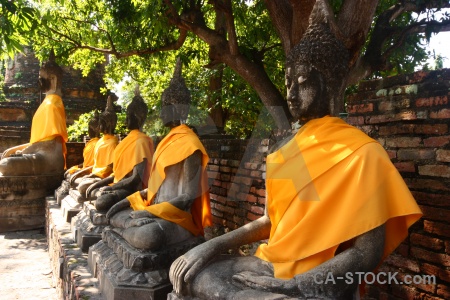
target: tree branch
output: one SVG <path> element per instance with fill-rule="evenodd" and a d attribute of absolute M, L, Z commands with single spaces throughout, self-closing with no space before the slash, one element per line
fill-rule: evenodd
<path fill-rule="evenodd" d="M 285 54 L 286 56 L 293 46 L 291 39 L 292 20 L 293 16 L 292 9 L 291 5 L 288 0 L 275 0 L 277 1 L 269 0 L 263 0 L 269 12 L 269 15 L 273 25 L 281 40 Z"/>

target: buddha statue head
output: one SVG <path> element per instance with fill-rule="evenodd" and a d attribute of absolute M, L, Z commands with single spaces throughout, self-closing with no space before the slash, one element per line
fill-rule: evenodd
<path fill-rule="evenodd" d="M 107 100 L 107 104 L 105 110 L 100 114 L 99 119 L 99 124 L 100 132 L 104 134 L 108 134 L 113 135 L 114 133 L 117 121 L 117 116 L 114 109 L 113 102 L 117 100 L 119 98 L 113 93 L 108 96 Z"/>
<path fill-rule="evenodd" d="M 132 102 L 128 105 L 126 113 L 126 124 L 128 129 L 131 130 L 137 129 L 141 130 L 147 117 L 148 107 L 140 94 L 138 85 L 135 90 L 135 95 L 132 100 Z"/>
<path fill-rule="evenodd" d="M 91 138 L 99 137 L 100 136 L 99 119 L 99 114 L 97 110 L 94 113 L 94 115 L 90 120 L 88 124 L 88 136 Z"/>
<path fill-rule="evenodd" d="M 39 79 L 38 83 L 41 91 L 42 92 L 48 95 L 51 94 L 56 94 L 60 96 L 62 95 L 61 91 L 63 72 L 62 68 L 56 63 L 55 59 L 55 55 L 52 49 L 49 56 L 49 60 L 42 65 L 39 71 Z"/>
<path fill-rule="evenodd" d="M 186 121 L 189 111 L 189 107 L 191 100 L 191 96 L 190 92 L 185 83 L 182 73 L 181 67 L 182 67 L 181 61 L 178 57 L 176 64 L 174 74 L 171 80 L 168 88 L 166 88 L 162 94 L 161 101 L 162 99 L 162 105 L 160 115 L 162 121 L 165 126 L 172 127 L 178 126 Z"/>
<path fill-rule="evenodd" d="M 345 87 L 345 80 L 348 68 L 348 53 L 343 43 L 335 37 L 332 31 L 325 15 L 320 11 L 316 11 L 311 14 L 316 19 L 310 20 L 310 24 L 302 39 L 290 52 L 286 60 L 286 71 L 285 76 L 286 80 L 288 105 L 292 115 L 302 123 L 314 118 L 320 118 L 326 115 L 338 115 L 338 113 L 343 111 L 343 94 Z M 313 10 L 318 10 L 318 4 Z"/>

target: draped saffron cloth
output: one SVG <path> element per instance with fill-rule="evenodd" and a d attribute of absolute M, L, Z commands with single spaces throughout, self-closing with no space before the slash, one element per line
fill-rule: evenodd
<path fill-rule="evenodd" d="M 158 145 L 153 157 L 150 180 L 149 178 L 147 199 L 143 199 L 139 191 L 127 197 L 130 202 L 131 207 L 135 210 L 146 210 L 157 217 L 178 224 L 195 235 L 203 234 L 203 228 L 211 225 L 211 218 L 209 192 L 209 188 L 207 178 L 206 167 L 209 159 L 205 149 L 195 133 L 187 126 L 183 124 L 172 129 L 169 133 Z M 180 209 L 167 202 L 158 203 L 152 205 L 155 196 L 166 177 L 165 168 L 183 161 L 198 150 L 202 151 L 202 172 L 201 176 L 198 196 L 192 205 L 190 213 Z"/>
<path fill-rule="evenodd" d="M 257 249 L 256 256 L 273 264 L 276 278 L 287 279 L 307 271 L 334 257 L 337 247 L 341 244 L 386 223 L 386 235 L 383 259 L 391 253 L 407 236 L 409 227 L 421 217 L 422 213 L 403 180 L 381 145 L 359 130 L 334 117 L 325 117 L 310 121 L 301 128 L 294 138 L 278 150 L 267 157 L 267 167 L 266 182 L 268 214 L 271 221 L 270 237 L 267 244 L 263 244 Z"/>
<path fill-rule="evenodd" d="M 91 173 L 101 178 L 106 178 L 112 173 L 112 169 L 109 165 L 113 163 L 114 155 L 114 150 L 118 143 L 118 139 L 114 135 L 106 134 L 97 142 L 95 147 L 94 158 L 94 163 L 93 168 Z"/>
<path fill-rule="evenodd" d="M 145 159 L 147 159 L 147 163 L 145 169 L 142 180 L 145 187 L 146 187 L 149 179 L 149 177 L 154 148 L 152 139 L 144 133 L 136 129 L 130 132 L 117 146 L 114 151 L 113 171 L 114 173 L 114 183 L 116 183 L 122 179 L 133 170 L 134 166 L 140 163 Z"/>
<path fill-rule="evenodd" d="M 42 141 L 47 141 L 59 136 L 61 137 L 64 159 L 65 161 L 67 152 L 66 145 L 65 143 L 68 141 L 68 137 L 66 125 L 66 118 L 65 109 L 61 97 L 54 94 L 46 96 L 38 108 L 33 117 L 32 121 L 30 142 L 31 144 Z"/>
<path fill-rule="evenodd" d="M 95 147 L 99 139 L 98 137 L 94 137 L 88 141 L 83 149 L 83 161 L 82 168 L 84 168 L 89 167 L 94 165 L 94 159 Z M 81 169 L 76 165 L 77 166 L 73 166 L 68 170 L 70 175 Z"/>

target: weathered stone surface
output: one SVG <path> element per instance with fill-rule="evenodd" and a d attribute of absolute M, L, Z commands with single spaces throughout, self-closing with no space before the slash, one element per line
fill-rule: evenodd
<path fill-rule="evenodd" d="M 49 193 L 47 188 L 55 188 L 55 183 L 61 180 L 62 174 L 57 175 L 39 176 L 0 176 L 0 232 L 33 229 L 43 227 L 45 223 L 45 196 Z"/>

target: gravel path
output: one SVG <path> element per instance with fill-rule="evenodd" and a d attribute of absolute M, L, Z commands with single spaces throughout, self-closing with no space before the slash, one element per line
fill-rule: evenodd
<path fill-rule="evenodd" d="M 0 284 L 1 290 L 0 295 L 0 299 L 5 300 L 21 299 L 52 300 L 58 300 L 56 289 L 52 286 L 50 262 L 47 247 L 47 241 L 44 230 L 34 230 L 0 233 Z"/>

